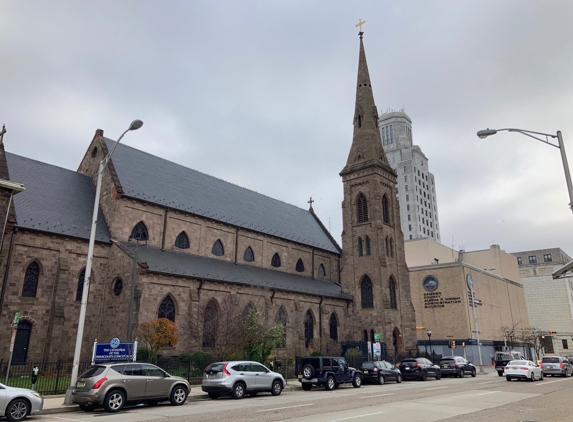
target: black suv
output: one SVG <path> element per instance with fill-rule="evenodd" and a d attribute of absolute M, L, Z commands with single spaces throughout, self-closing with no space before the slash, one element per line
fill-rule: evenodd
<path fill-rule="evenodd" d="M 408 358 L 403 360 L 399 366 L 400 371 L 404 379 L 414 378 L 422 381 L 426 381 L 427 377 L 433 377 L 437 380 L 441 379 L 440 367 L 438 365 L 434 365 L 431 361 L 422 357 L 417 358 Z"/>
<path fill-rule="evenodd" d="M 477 376 L 476 375 L 476 367 L 471 363 L 464 358 L 460 356 L 453 356 L 451 357 L 445 357 L 441 359 L 439 363 L 440 371 L 442 376 L 451 375 L 457 377 L 464 377 L 466 373 L 473 377 Z"/>
<path fill-rule="evenodd" d="M 314 356 L 310 357 L 301 357 L 297 358 L 298 374 L 298 378 L 303 390 L 310 391 L 313 385 L 317 386 L 324 385 L 325 390 L 332 390 L 344 383 L 352 383 L 355 388 L 361 387 L 363 375 L 361 371 L 348 366 L 345 358 L 339 357 L 331 357 Z"/>
<path fill-rule="evenodd" d="M 400 383 L 402 382 L 402 376 L 400 370 L 390 363 L 385 361 L 366 361 L 361 364 L 360 368 L 363 373 L 364 381 L 373 381 L 381 385 L 390 380 Z"/>

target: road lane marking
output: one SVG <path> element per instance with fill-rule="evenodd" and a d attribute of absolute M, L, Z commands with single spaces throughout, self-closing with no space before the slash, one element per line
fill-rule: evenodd
<path fill-rule="evenodd" d="M 366 396 L 360 397 L 359 398 L 363 399 L 367 398 L 371 398 L 378 397 L 387 396 L 395 394 L 396 393 L 388 393 L 386 394 L 382 394 L 370 396 Z"/>
<path fill-rule="evenodd" d="M 545 385 L 558 382 L 567 381 L 567 379 L 560 379 L 562 380 L 550 381 L 543 381 L 543 382 L 539 384 L 535 384 L 539 386 L 541 385 Z"/>
<path fill-rule="evenodd" d="M 492 392 L 488 392 L 477 394 L 477 396 L 485 395 L 490 394 L 497 393 L 500 391 L 490 391 Z"/>
<path fill-rule="evenodd" d="M 362 415 L 354 416 L 345 418 L 337 419 L 329 421 L 330 422 L 337 422 L 342 421 L 359 418 L 371 416 L 376 415 L 382 414 L 385 412 L 376 412 L 378 413 L 373 413 Z"/>
<path fill-rule="evenodd" d="M 289 409 L 293 408 L 309 406 L 313 405 L 313 403 L 311 403 L 307 404 L 297 405 L 284 407 L 268 409 L 260 410 L 256 411 L 258 412 L 265 412 L 278 410 Z"/>
<path fill-rule="evenodd" d="M 442 386 L 444 387 L 440 387 L 428 388 L 424 390 L 426 391 L 433 390 L 442 389 L 449 388 L 449 386 Z"/>
<path fill-rule="evenodd" d="M 490 381 L 478 383 L 481 384 L 495 383 L 505 381 L 503 380 L 498 380 L 494 381 Z"/>

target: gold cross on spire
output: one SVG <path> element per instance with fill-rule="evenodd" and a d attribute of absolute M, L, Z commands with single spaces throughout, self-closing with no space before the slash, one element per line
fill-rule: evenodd
<path fill-rule="evenodd" d="M 359 21 L 355 26 L 356 27 L 360 27 L 359 31 L 362 32 L 363 32 L 362 29 L 362 25 L 367 22 L 366 21 L 362 21 L 360 18 Z"/>

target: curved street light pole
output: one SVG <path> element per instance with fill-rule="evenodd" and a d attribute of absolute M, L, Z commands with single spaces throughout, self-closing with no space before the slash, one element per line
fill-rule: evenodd
<path fill-rule="evenodd" d="M 517 132 L 530 137 L 546 144 L 557 148 L 560 150 L 567 186 L 569 197 L 569 207 L 573 212 L 573 187 L 567 158 L 561 131 L 559 131 L 555 134 L 550 134 L 526 130 L 514 128 L 505 128 L 503 129 L 491 129 L 481 130 L 477 132 L 477 136 L 482 139 L 495 134 L 500 131 Z M 557 144 L 551 143 L 548 138 L 557 138 Z M 534 135 L 540 135 L 546 137 L 543 139 Z"/>
<path fill-rule="evenodd" d="M 87 306 L 87 304 L 93 259 L 98 215 L 102 180 L 102 174 L 118 144 L 126 133 L 130 131 L 139 129 L 144 123 L 140 120 L 134 120 L 126 131 L 123 132 L 105 158 L 100 161 L 95 195 L 91 229 L 90 234 L 87 261 L 85 272 L 77 334 L 73 362 L 71 381 L 66 393 L 64 404 L 71 404 L 71 395 L 72 391 L 75 386 L 78 376 L 79 364 Z"/>

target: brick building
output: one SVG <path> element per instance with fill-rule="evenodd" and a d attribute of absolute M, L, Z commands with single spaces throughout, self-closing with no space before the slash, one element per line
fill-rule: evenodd
<path fill-rule="evenodd" d="M 93 340 L 108 341 L 113 337 L 125 338 L 128 328 L 131 287 L 135 282 L 133 325 L 161 316 L 175 321 L 180 341 L 167 354 L 216 349 L 231 333 L 227 330 L 247 308 L 254 307 L 270 324 L 281 323 L 286 327 L 285 343 L 278 353 L 303 354 L 309 346 L 322 351 L 330 340 L 369 340 L 379 332 L 387 348 L 402 352 L 416 347 L 415 318 L 411 301 L 398 204 L 395 193 L 396 176 L 383 151 L 361 32 L 354 132 L 348 161 L 341 173 L 344 188 L 342 250 L 311 209 L 304 210 L 119 143 L 103 175 L 98 224 L 82 350 L 84 359 L 89 357 Z M 16 312 L 22 312 L 13 359 L 20 361 L 72 357 L 83 288 L 98 165 L 115 144 L 98 129 L 76 172 L 8 153 L 2 158 L 7 171 L 1 175 L 0 188 L 10 185 L 5 198 L 12 198 L 12 192 L 27 188 L 14 197 L 12 212 L 7 199 L 2 202 L 7 221 L 1 253 L 2 277 L 0 348 L 1 359 L 9 355 L 10 322 Z"/>

